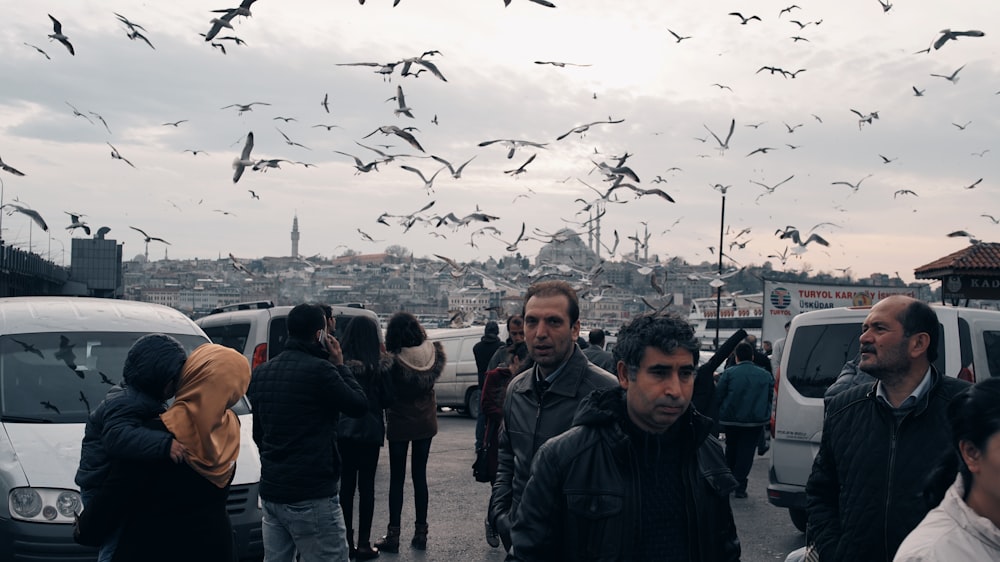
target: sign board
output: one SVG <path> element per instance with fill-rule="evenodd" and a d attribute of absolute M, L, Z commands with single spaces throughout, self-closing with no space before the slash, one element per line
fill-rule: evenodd
<path fill-rule="evenodd" d="M 1000 300 L 1000 278 L 994 277 L 966 275 L 947 275 L 942 280 L 943 299 L 971 299 Z"/>
<path fill-rule="evenodd" d="M 848 285 L 801 283 L 768 280 L 764 279 L 762 340 L 775 341 L 785 337 L 784 324 L 800 313 L 831 308 L 854 306 L 870 306 L 887 296 L 900 294 L 918 298 L 918 288 L 863 285 Z"/>

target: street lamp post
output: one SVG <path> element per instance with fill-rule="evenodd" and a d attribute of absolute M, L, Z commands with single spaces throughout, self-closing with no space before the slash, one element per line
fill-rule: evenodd
<path fill-rule="evenodd" d="M 718 252 L 718 274 L 721 278 L 723 265 L 722 261 L 723 253 L 724 231 L 724 223 L 726 194 L 724 190 L 722 193 L 720 222 L 720 230 Z M 722 286 L 716 288 L 717 293 L 716 297 L 716 327 L 714 341 L 714 347 L 717 351 L 719 347 L 720 329 L 721 319 L 720 315 L 721 311 L 721 294 Z"/>

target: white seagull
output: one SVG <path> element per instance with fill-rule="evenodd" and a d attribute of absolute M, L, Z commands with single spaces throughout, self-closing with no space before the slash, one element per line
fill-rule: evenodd
<path fill-rule="evenodd" d="M 49 38 L 56 40 L 63 44 L 67 48 L 71 55 L 75 55 L 75 51 L 67 36 L 62 33 L 62 24 L 55 18 L 49 14 L 48 16 L 52 22 L 53 26 L 53 33 L 48 35 Z"/>
<path fill-rule="evenodd" d="M 255 165 L 255 161 L 250 158 L 250 156 L 253 146 L 253 134 L 252 131 L 247 134 L 246 141 L 240 156 L 233 161 L 234 174 L 232 182 L 237 183 L 242 175 L 246 167 Z"/>

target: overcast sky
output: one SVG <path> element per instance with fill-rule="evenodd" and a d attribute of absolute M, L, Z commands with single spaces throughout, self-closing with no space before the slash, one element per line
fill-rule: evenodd
<path fill-rule="evenodd" d="M 716 262 L 722 194 L 711 185 L 727 185 L 725 252 L 740 264 L 762 263 L 787 249 L 787 264 L 770 259 L 776 269 L 828 271 L 850 267 L 855 278 L 883 271 L 912 281 L 914 268 L 969 245 L 967 239 L 945 237 L 961 228 L 986 241 L 997 241 L 1000 226 L 981 214 L 1000 215 L 1000 3 L 990 0 L 901 2 L 885 13 L 877 0 L 807 3 L 779 15 L 792 2 L 748 2 L 557 0 L 555 9 L 521 0 L 403 0 L 393 9 L 391 0 L 260 0 L 219 36 L 239 36 L 246 44 L 225 40 L 226 56 L 203 40 L 219 2 L 41 1 L 9 3 L 0 35 L 0 159 L 27 175 L 2 173 L 5 204 L 16 198 L 47 219 L 52 241 L 36 227 L 30 233 L 34 250 L 60 261 L 61 242 L 69 251 L 68 211 L 83 213 L 91 227 L 109 226 L 129 258 L 144 251 L 143 239 L 130 225 L 169 241 L 170 258 L 288 256 L 292 218 L 299 215 L 301 255 L 339 255 L 347 247 L 368 254 L 399 243 L 421 257 L 439 253 L 461 261 L 502 256 L 522 227 L 552 233 L 588 218 L 577 199 L 594 200 L 607 186 L 593 164 L 626 153 L 643 189 L 663 188 L 677 203 L 616 189 L 601 222 L 603 242 L 611 247 L 616 229 L 621 240 L 614 260 L 632 252 L 632 237 L 648 223 L 650 255 Z M 384 212 L 403 216 L 435 201 L 421 216 L 486 212 L 504 242 L 487 234 L 469 238 L 483 223 L 458 228 L 417 223 L 406 233 L 395 218 L 388 227 L 375 221 Z M 370 67 L 337 64 L 396 61 L 428 52 L 447 82 L 428 73 L 385 80 Z M 251 157 L 295 160 L 263 173 L 247 170 L 235 185 L 232 166 L 249 131 L 256 137 Z M 792 225 L 806 233 L 819 223 L 828 248 L 813 244 L 799 257 L 774 231 Z M 378 156 L 355 141 L 425 158 L 400 158 L 355 176 L 354 161 L 335 149 L 370 162 Z M 437 176 L 430 194 L 407 164 L 429 176 L 441 167 L 431 153 L 457 164 L 475 157 L 457 181 L 446 171 Z M 3 239 L 27 248 L 30 221 L 17 214 L 3 217 Z M 423 154 L 397 136 L 366 135 L 382 125 L 413 126 Z M 155 49 L 128 38 L 114 11 L 143 26 Z M 477 146 L 492 139 L 522 139 L 547 145 L 518 149 L 511 160 L 501 145 Z M 984 31 L 921 54 L 946 29 Z M 53 31 L 47 13 L 60 20 L 77 56 L 46 37 Z M 625 120 L 555 140 L 575 126 L 611 118 Z M 401 86 L 414 118 L 394 115 L 396 86 Z M 724 140 L 732 119 L 736 127 L 724 153 L 707 128 Z M 517 249 L 533 257 L 543 242 L 527 239 Z M 764 65 L 799 72 L 794 78 L 759 70 Z M 266 102 L 241 115 L 226 105 Z M 861 126 L 852 109 L 880 116 Z M 518 177 L 508 174 L 534 154 L 536 158 Z M 111 158 L 109 142 L 136 167 Z M 751 181 L 772 185 L 794 175 L 771 194 Z M 149 258 L 162 259 L 165 246 L 153 242 Z M 286 144 L 277 128 L 311 150 Z M 741 25 L 736 10 L 761 18 Z M 555 61 L 589 66 L 538 65 L 533 61 Z M 932 74 L 950 75 L 961 66 L 955 84 Z M 75 117 L 69 103 L 93 120 Z M 319 103 L 329 94 L 329 114 Z M 103 116 L 109 131 L 89 111 Z"/>

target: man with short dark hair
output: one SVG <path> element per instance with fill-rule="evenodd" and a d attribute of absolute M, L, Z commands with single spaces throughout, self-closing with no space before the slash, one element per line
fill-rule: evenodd
<path fill-rule="evenodd" d="M 504 407 L 504 416 L 500 431 L 497 477 L 492 490 L 488 521 L 500 535 L 506 548 L 510 547 L 510 525 L 528 479 L 531 460 L 542 443 L 569 428 L 579 402 L 593 390 L 616 386 L 615 377 L 590 363 L 576 344 L 580 329 L 578 300 L 575 290 L 565 281 L 544 281 L 530 286 L 526 294 L 523 312 L 525 339 L 533 366 L 514 378 L 508 386 Z"/>
<path fill-rule="evenodd" d="M 891 560 L 902 542 L 933 506 L 927 504 L 922 494 L 927 475 L 942 454 L 952 448 L 946 409 L 950 399 L 969 384 L 940 374 L 932 365 L 937 356 L 939 325 L 935 312 L 926 302 L 896 294 L 879 301 L 871 309 L 862 326 L 859 368 L 878 379 L 872 384 L 857 385 L 833 397 L 827 404 L 820 447 L 806 486 L 808 518 L 807 542 L 818 550 L 820 560 Z"/>
<path fill-rule="evenodd" d="M 747 498 L 748 476 L 753 464 L 754 453 L 765 424 L 769 421 L 774 387 L 774 378 L 769 372 L 754 364 L 753 359 L 755 351 L 745 340 L 737 345 L 734 352 L 737 364 L 722 372 L 715 390 L 719 422 L 725 435 L 725 448 L 726 462 L 739 486 L 734 493 L 735 498 Z"/>
<path fill-rule="evenodd" d="M 484 334 L 479 341 L 473 347 L 473 353 L 477 367 L 478 387 L 481 391 L 484 387 L 484 379 L 489 361 L 497 350 L 503 348 L 503 343 L 499 338 L 499 327 L 495 321 L 488 321 L 484 329 Z M 477 451 L 482 447 L 485 423 L 485 417 L 480 408 L 475 429 L 475 447 Z"/>
<path fill-rule="evenodd" d="M 615 361 L 611 353 L 604 350 L 605 342 L 605 332 L 601 329 L 590 330 L 588 335 L 589 345 L 583 352 L 590 362 L 613 374 L 616 370 L 615 365 Z"/>
<path fill-rule="evenodd" d="M 619 332 L 615 351 L 618 386 L 594 391 L 581 404 L 571 429 L 545 443 L 536 453 L 528 482 L 514 518 L 512 559 L 528 561 L 575 560 L 672 560 L 725 562 L 739 560 L 741 551 L 728 496 L 737 485 L 725 464 L 719 442 L 709 434 L 713 423 L 691 407 L 699 344 L 692 327 L 678 316 L 640 316 Z"/>
<path fill-rule="evenodd" d="M 261 464 L 260 496 L 263 510 L 263 544 L 267 562 L 292 562 L 297 550 L 301 562 L 348 560 L 348 548 L 345 523 L 339 502 L 340 458 L 337 449 L 337 428 L 341 412 L 350 417 L 359 417 L 367 413 L 368 405 L 364 391 L 349 369 L 343 365 L 343 355 L 337 340 L 327 333 L 326 315 L 318 305 L 302 304 L 291 309 L 287 318 L 288 339 L 284 351 L 255 369 L 247 393 L 253 412 L 253 438 L 259 449 Z"/>
<path fill-rule="evenodd" d="M 506 341 L 506 345 L 502 346 L 495 351 L 487 366 L 486 371 L 490 371 L 504 365 L 507 357 L 507 347 L 524 341 L 525 337 L 524 329 L 523 318 L 519 313 L 508 317 L 507 322 L 507 328 L 508 336 Z"/>

